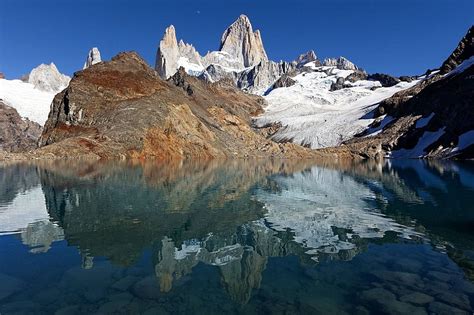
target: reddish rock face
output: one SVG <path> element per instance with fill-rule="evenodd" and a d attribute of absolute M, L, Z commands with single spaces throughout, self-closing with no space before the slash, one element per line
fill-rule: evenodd
<path fill-rule="evenodd" d="M 41 134 L 41 126 L 34 122 L 22 118 L 15 109 L 7 105 L 0 101 L 0 151 L 13 152 L 23 152 L 37 148 L 37 143 L 38 139 Z"/>
<path fill-rule="evenodd" d="M 277 144 L 258 133 L 251 127 L 251 117 L 261 112 L 263 102 L 262 98 L 244 93 L 232 87 L 203 82 L 180 71 L 168 81 L 164 81 L 134 52 L 119 54 L 109 62 L 103 62 L 76 73 L 70 83 L 69 87 L 55 97 L 49 117 L 40 140 L 40 149 L 37 154 L 51 154 L 55 156 L 92 156 L 100 158 L 118 157 L 127 158 L 148 158 L 167 159 L 237 157 L 283 157 L 296 156 L 307 157 L 319 154 L 296 145 L 288 144 Z"/>
<path fill-rule="evenodd" d="M 0 79 L 5 79 L 5 75 L 1 72 L 0 73 Z"/>

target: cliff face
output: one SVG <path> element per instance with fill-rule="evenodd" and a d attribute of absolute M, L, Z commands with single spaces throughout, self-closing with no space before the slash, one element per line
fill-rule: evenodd
<path fill-rule="evenodd" d="M 22 118 L 15 109 L 5 104 L 0 99 L 0 151 L 15 152 L 19 152 L 31 150 L 36 148 L 38 139 L 41 134 L 41 126 L 38 124 L 27 119 L 22 119 Z"/>
<path fill-rule="evenodd" d="M 348 148 L 366 157 L 387 156 L 398 158 L 474 158 L 474 52 L 474 32 L 472 26 L 454 51 L 442 65 L 439 71 L 427 74 L 425 78 L 412 87 L 396 94 L 380 103 L 374 114 L 381 117 L 373 127 L 372 131 L 378 130 L 377 134 L 370 137 L 357 138 L 347 142 Z"/>
<path fill-rule="evenodd" d="M 307 157 L 316 154 L 302 147 L 291 144 L 277 144 L 256 133 L 250 125 L 252 116 L 262 111 L 263 100 L 259 97 L 245 94 L 235 88 L 223 85 L 207 83 L 187 75 L 181 70 L 168 81 L 164 81 L 135 53 L 121 53 L 108 62 L 103 62 L 76 73 L 68 88 L 55 97 L 49 117 L 40 140 L 41 149 L 36 154 L 66 157 L 86 156 L 100 158 L 118 157 L 171 159 L 261 156 L 266 157 Z"/>

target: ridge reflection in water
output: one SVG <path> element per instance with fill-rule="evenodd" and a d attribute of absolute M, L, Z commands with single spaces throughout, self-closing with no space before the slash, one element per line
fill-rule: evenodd
<path fill-rule="evenodd" d="M 0 234 L 0 309 L 1 313 L 29 312 L 50 314 L 58 310 L 80 313 L 211 313 L 234 312 L 240 313 L 281 312 L 309 313 L 398 312 L 469 312 L 474 298 L 474 225 L 474 168 L 472 164 L 432 163 L 417 161 L 392 161 L 384 163 L 295 164 L 290 162 L 236 161 L 185 164 L 58 162 L 4 165 L 0 170 Z"/>

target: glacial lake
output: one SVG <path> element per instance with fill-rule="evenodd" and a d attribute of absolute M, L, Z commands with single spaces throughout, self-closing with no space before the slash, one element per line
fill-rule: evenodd
<path fill-rule="evenodd" d="M 319 163 L 279 161 L 236 161 L 201 163 L 82 162 L 60 161 L 0 165 L 0 314 L 406 314 L 472 314 L 474 305 L 474 163 L 435 162 L 412 160 L 392 160 L 379 163 Z"/>

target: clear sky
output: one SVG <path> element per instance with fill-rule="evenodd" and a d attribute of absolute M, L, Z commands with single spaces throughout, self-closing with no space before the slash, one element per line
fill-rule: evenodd
<path fill-rule="evenodd" d="M 54 62 L 61 72 L 71 75 L 75 71 L 81 69 L 88 51 L 93 46 L 98 46 L 104 59 L 109 59 L 121 51 L 136 50 L 154 67 L 156 49 L 165 29 L 170 23 L 175 25 L 178 37 L 194 45 L 202 54 L 217 49 L 222 32 L 242 13 L 248 15 L 255 29 L 260 29 L 267 53 L 272 60 L 293 60 L 297 55 L 313 48 L 320 58 L 343 55 L 371 73 L 382 72 L 398 75 L 423 73 L 426 69 L 438 67 L 454 48 L 474 22 L 474 0 L 291 0 L 286 1 L 248 0 L 153 0 L 0 0 L 0 70 L 9 78 L 17 78 L 39 64 Z"/>

